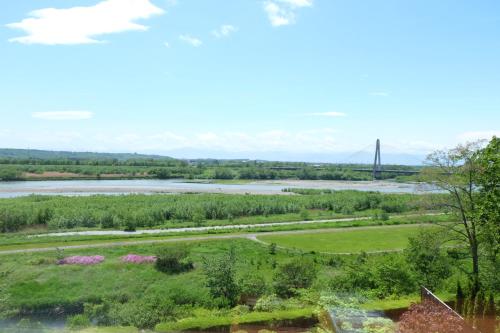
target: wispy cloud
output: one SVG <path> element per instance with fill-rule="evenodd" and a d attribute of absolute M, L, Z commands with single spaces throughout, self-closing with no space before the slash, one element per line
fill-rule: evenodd
<path fill-rule="evenodd" d="M 376 91 L 374 92 L 370 92 L 369 94 L 370 96 L 381 97 L 386 97 L 390 96 L 390 93 L 388 92 L 380 91 Z"/>
<path fill-rule="evenodd" d="M 328 117 L 342 117 L 346 116 L 346 114 L 342 112 L 337 112 L 333 111 L 331 112 L 324 112 L 308 113 L 305 115 L 310 116 Z"/>
<path fill-rule="evenodd" d="M 222 38 L 227 37 L 238 30 L 238 28 L 232 25 L 226 24 L 212 31 L 212 35 L 216 37 L 217 38 Z"/>
<path fill-rule="evenodd" d="M 154 5 L 148 0 L 104 0 L 93 6 L 64 8 L 66 9 L 48 8 L 36 10 L 29 13 L 29 17 L 15 23 L 7 24 L 8 28 L 23 30 L 28 35 L 9 39 L 10 42 L 16 42 L 27 44 L 64 45 L 99 43 L 104 41 L 94 38 L 101 35 L 131 31 L 144 31 L 149 28 L 134 21 L 165 13 L 162 9 Z"/>
<path fill-rule="evenodd" d="M 189 44 L 194 47 L 198 47 L 202 45 L 204 43 L 199 39 L 190 35 L 180 35 L 179 38 L 182 41 Z"/>
<path fill-rule="evenodd" d="M 276 27 L 281 26 L 289 25 L 295 23 L 296 19 L 296 11 L 300 8 L 307 7 L 311 7 L 313 4 L 313 0 L 272 0 L 264 2 L 264 10 L 266 13 L 271 24 Z"/>
<path fill-rule="evenodd" d="M 468 142 L 480 140 L 491 140 L 493 136 L 495 136 L 500 137 L 500 130 L 487 130 L 483 131 L 470 131 L 462 133 L 458 135 L 458 139 L 462 141 L 468 141 Z"/>
<path fill-rule="evenodd" d="M 164 42 L 163 45 L 168 48 L 170 48 L 170 43 L 168 42 Z"/>
<path fill-rule="evenodd" d="M 36 112 L 32 113 L 32 117 L 34 118 L 48 120 L 80 120 L 89 119 L 93 117 L 93 113 L 89 111 L 50 111 L 48 112 Z"/>

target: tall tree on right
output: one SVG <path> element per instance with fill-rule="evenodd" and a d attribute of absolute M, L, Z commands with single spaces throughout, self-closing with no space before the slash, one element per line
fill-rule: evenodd
<path fill-rule="evenodd" d="M 500 251 L 500 138 L 494 137 L 485 148 L 479 151 L 476 157 L 479 168 L 478 186 L 479 196 L 477 211 L 477 218 L 480 232 L 479 239 L 484 246 L 485 255 L 488 262 L 484 273 L 485 277 L 486 288 L 490 290 L 500 290 L 500 263 L 498 259 L 498 255 Z"/>
<path fill-rule="evenodd" d="M 473 299 L 481 288 L 480 261 L 484 258 L 485 248 L 492 240 L 488 233 L 497 233 L 495 239 L 498 240 L 498 173 L 494 173 L 499 169 L 498 146 L 498 139 L 494 138 L 486 148 L 482 148 L 482 142 L 468 143 L 449 150 L 440 150 L 428 155 L 427 162 L 429 167 L 424 169 L 423 178 L 449 194 L 442 201 L 433 203 L 447 208 L 456 214 L 458 222 L 444 224 L 453 240 L 465 246 L 471 259 L 470 282 L 470 295 Z M 498 252 L 498 241 L 495 250 Z"/>

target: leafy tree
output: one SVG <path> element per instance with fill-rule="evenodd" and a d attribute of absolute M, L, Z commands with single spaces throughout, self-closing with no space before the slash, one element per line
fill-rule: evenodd
<path fill-rule="evenodd" d="M 8 167 L 10 168 L 1 168 L 0 171 L 0 181 L 9 181 L 18 180 L 22 179 L 21 174 L 19 171 L 14 168 Z"/>
<path fill-rule="evenodd" d="M 226 255 L 213 258 L 205 258 L 203 264 L 203 268 L 206 278 L 206 284 L 213 298 L 217 299 L 222 303 L 219 305 L 233 306 L 236 304 L 239 297 L 240 290 L 235 278 L 236 272 L 234 248 L 231 248 Z"/>
<path fill-rule="evenodd" d="M 494 137 L 486 147 L 477 153 L 477 162 L 480 170 L 477 184 L 479 188 L 479 198 L 477 208 L 477 216 L 480 232 L 478 238 L 484 245 L 486 253 L 486 258 L 489 262 L 488 269 L 489 267 L 487 281 L 491 281 L 488 289 L 500 289 L 500 282 L 498 278 L 500 274 L 500 264 L 498 261 L 498 255 L 500 251 L 500 138 Z"/>
<path fill-rule="evenodd" d="M 168 179 L 172 177 L 171 173 L 168 169 L 164 168 L 158 168 L 150 171 L 150 173 L 157 177 L 159 179 Z"/>
<path fill-rule="evenodd" d="M 394 295 L 398 296 L 410 294 L 415 291 L 416 287 L 414 277 L 404 259 L 399 256 L 389 256 L 375 266 L 375 283 L 377 286 L 378 293 L 380 297 L 386 297 Z"/>
<path fill-rule="evenodd" d="M 310 287 L 316 277 L 317 273 L 316 267 L 312 261 L 305 258 L 297 258 L 279 266 L 274 275 L 274 287 L 278 296 L 283 297 L 291 297 L 296 293 L 296 289 L 301 289 Z"/>
<path fill-rule="evenodd" d="M 432 290 L 434 290 L 441 284 L 442 280 L 450 276 L 451 272 L 451 267 L 449 259 L 442 249 L 442 235 L 434 230 L 429 230 L 421 229 L 417 235 L 409 238 L 409 242 L 408 246 L 405 250 L 406 261 L 415 272 L 420 283 Z"/>
<path fill-rule="evenodd" d="M 422 178 L 450 194 L 437 204 L 448 208 L 456 214 L 459 219 L 458 223 L 444 225 L 456 241 L 467 246 L 471 261 L 471 269 L 470 274 L 472 299 L 478 293 L 481 287 L 480 276 L 480 267 L 481 247 L 484 242 L 482 235 L 486 232 L 479 215 L 482 199 L 477 188 L 481 184 L 490 184 L 489 179 L 495 175 L 490 172 L 483 172 L 484 166 L 484 155 L 495 148 L 488 150 L 481 150 L 481 141 L 458 146 L 453 149 L 433 152 L 427 159 L 429 166 L 423 173 Z M 498 160 L 486 158 L 489 171 L 498 169 Z M 491 221 L 488 226 L 496 221 Z"/>

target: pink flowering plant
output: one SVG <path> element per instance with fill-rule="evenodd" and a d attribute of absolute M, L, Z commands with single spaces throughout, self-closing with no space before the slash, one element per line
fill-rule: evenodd
<path fill-rule="evenodd" d="M 132 254 L 128 254 L 128 255 L 121 257 L 122 262 L 129 263 L 139 264 L 146 263 L 153 263 L 156 261 L 156 257 L 154 256 L 144 256 Z"/>
<path fill-rule="evenodd" d="M 100 255 L 97 255 L 93 256 L 72 256 L 61 259 L 56 262 L 60 265 L 92 265 L 100 263 L 104 261 L 105 257 Z"/>

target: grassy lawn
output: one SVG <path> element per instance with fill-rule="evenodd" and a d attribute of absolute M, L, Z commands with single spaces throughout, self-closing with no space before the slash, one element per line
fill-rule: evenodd
<path fill-rule="evenodd" d="M 161 234 L 152 234 L 115 236 L 111 235 L 105 236 L 83 236 L 49 237 L 45 236 L 39 237 L 32 237 L 28 234 L 21 233 L 5 234 L 0 234 L 0 251 L 40 248 L 58 247 L 76 245 L 84 245 L 107 244 L 115 242 L 127 242 L 157 240 L 165 240 L 173 237 L 178 238 L 200 235 L 233 234 L 252 232 L 264 232 L 296 230 L 310 230 L 328 228 L 337 228 L 358 227 L 380 225 L 412 224 L 417 223 L 444 222 L 450 221 L 452 217 L 448 215 L 423 215 L 421 216 L 395 216 L 387 221 L 381 221 L 369 219 L 363 220 L 340 222 L 329 222 L 313 224 L 281 225 L 267 227 L 256 225 L 250 229 L 231 229 L 196 232 L 168 233 L 168 230 Z"/>
<path fill-rule="evenodd" d="M 421 226 L 395 226 L 387 227 L 383 227 L 374 227 L 369 229 L 355 230 L 342 230 L 317 233 L 290 235 L 285 235 L 259 236 L 258 238 L 263 241 L 269 243 L 275 243 L 279 246 L 309 251 L 339 253 L 357 253 L 363 251 L 377 251 L 401 249 L 406 247 L 409 237 L 417 233 Z"/>

